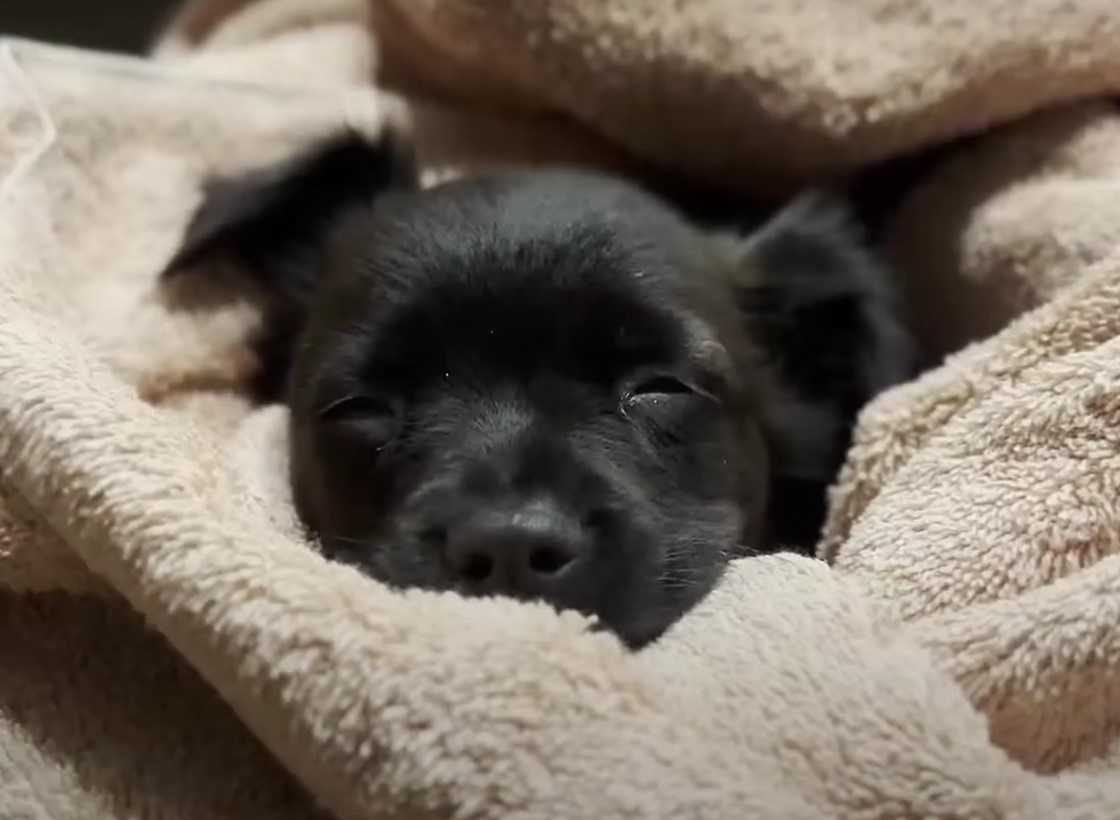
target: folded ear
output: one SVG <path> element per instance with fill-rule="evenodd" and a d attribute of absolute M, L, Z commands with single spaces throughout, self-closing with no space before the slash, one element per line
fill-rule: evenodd
<path fill-rule="evenodd" d="M 373 140 L 355 132 L 344 132 L 285 162 L 234 177 L 212 181 L 186 229 L 181 245 L 162 273 L 163 280 L 176 279 L 204 270 L 207 262 L 220 258 L 229 260 L 263 289 L 270 309 L 256 347 L 260 366 L 255 383 L 249 386 L 259 401 L 279 400 L 285 386 L 296 341 L 326 269 L 324 256 L 335 229 L 351 209 L 372 205 L 381 195 L 394 190 L 412 190 L 419 186 L 415 160 L 403 139 L 393 131 Z"/>
<path fill-rule="evenodd" d="M 889 273 L 864 246 L 842 203 L 824 194 L 811 194 L 794 201 L 749 237 L 735 239 L 735 295 L 748 330 L 762 358 L 771 383 L 763 396 L 763 416 L 772 458 L 774 538 L 815 540 L 823 509 L 823 490 L 833 481 L 849 446 L 851 430 L 861 408 L 879 392 L 912 376 L 916 360 L 912 341 L 904 327 Z M 819 509 L 805 509 L 814 502 Z"/>
<path fill-rule="evenodd" d="M 414 157 L 399 134 L 389 130 L 375 140 L 349 130 L 312 146 L 310 150 L 282 163 L 210 183 L 186 230 L 181 245 L 163 272 L 163 278 L 177 277 L 214 257 L 231 258 L 269 294 L 288 304 L 307 300 L 315 289 L 322 271 L 321 256 L 332 229 L 346 208 L 374 203 L 378 196 L 393 189 L 413 189 L 419 184 Z"/>

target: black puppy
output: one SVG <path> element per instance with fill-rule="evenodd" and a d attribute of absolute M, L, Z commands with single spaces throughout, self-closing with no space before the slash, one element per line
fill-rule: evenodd
<path fill-rule="evenodd" d="M 419 190 L 413 162 L 398 140 L 343 135 L 288 163 L 215 186 L 202 204 L 169 271 L 181 271 L 220 253 L 235 258 L 269 292 L 275 307 L 264 346 L 269 387 L 286 382 L 291 414 L 291 479 L 300 516 L 328 553 L 394 585 L 537 598 L 592 614 L 633 647 L 657 637 L 714 585 L 728 559 L 751 550 L 809 546 L 819 526 L 827 487 L 839 465 L 856 412 L 872 395 L 907 376 L 908 349 L 882 272 L 849 236 L 842 214 L 824 201 L 802 200 L 747 237 L 698 229 L 657 198 L 615 178 L 579 170 L 513 171 Z"/>

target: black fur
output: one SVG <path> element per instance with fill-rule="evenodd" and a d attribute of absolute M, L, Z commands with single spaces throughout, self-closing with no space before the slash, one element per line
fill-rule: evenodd
<path fill-rule="evenodd" d="M 822 199 L 800 201 L 748 237 L 698 229 L 659 199 L 613 177 L 577 170 L 514 171 L 418 190 L 412 163 L 398 141 L 374 143 L 347 134 L 279 168 L 223 184 L 205 200 L 168 274 L 222 253 L 238 259 L 271 292 L 277 317 L 267 356 L 274 383 L 290 382 L 292 480 L 300 516 L 329 552 L 392 584 L 542 599 L 590 613 L 635 647 L 656 637 L 712 587 L 729 558 L 759 548 L 809 547 L 820 524 L 825 490 L 840 463 L 855 414 L 871 396 L 908 375 L 908 343 L 897 322 L 885 275 L 856 242 L 836 206 Z"/>

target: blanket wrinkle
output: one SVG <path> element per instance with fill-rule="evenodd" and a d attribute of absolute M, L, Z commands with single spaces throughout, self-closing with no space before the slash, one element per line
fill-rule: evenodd
<path fill-rule="evenodd" d="M 1113 46 L 1120 24 L 1109 0 L 1053 0 L 977 5 L 965 0 L 920 4 L 870 0 L 839 6 L 826 0 L 789 4 L 774 0 L 704 0 L 690 4 L 687 13 L 649 14 L 640 4 L 612 3 L 607 7 L 577 2 L 526 2 L 494 17 L 483 0 L 417 2 L 374 0 L 375 20 L 399 21 L 384 36 L 387 44 L 403 33 L 416 43 L 407 57 L 424 63 L 424 80 L 434 82 L 441 93 L 474 104 L 505 104 L 560 109 L 638 154 L 671 163 L 692 174 L 738 190 L 781 190 L 852 170 L 871 162 L 1017 118 L 1055 103 L 1113 91 L 1120 66 Z M 774 145 L 782 145 L 782 162 L 772 162 Z M 439 61 L 451 61 L 455 71 L 439 71 Z"/>
<path fill-rule="evenodd" d="M 647 8 L 621 0 L 522 2 L 498 15 L 477 0 L 191 0 L 143 60 L 0 38 L 0 818 L 293 818 L 964 818 L 1106 820 L 1120 816 L 1120 432 L 1120 189 L 1120 113 L 1100 95 L 1117 84 L 1120 11 L 1104 0 L 967 5 L 961 0 L 732 3 L 720 0 Z M 429 181 L 499 165 L 569 161 L 641 173 L 668 171 L 750 195 L 828 179 L 951 135 L 974 134 L 907 192 L 885 231 L 919 334 L 943 362 L 865 408 L 835 487 L 817 560 L 788 554 L 735 561 L 715 591 L 650 649 L 632 655 L 581 617 L 539 605 L 392 590 L 321 558 L 303 536 L 286 484 L 285 409 L 252 407 L 243 388 L 258 366 L 250 342 L 261 321 L 259 294 L 237 285 L 161 292 L 154 284 L 208 178 L 288 156 L 345 124 L 373 133 L 408 119 Z"/>

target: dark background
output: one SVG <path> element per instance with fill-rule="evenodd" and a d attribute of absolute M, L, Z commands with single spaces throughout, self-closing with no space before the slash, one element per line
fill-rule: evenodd
<path fill-rule="evenodd" d="M 139 52 L 147 49 L 155 33 L 179 4 L 178 0 L 0 0 L 0 34 L 113 51 Z"/>

